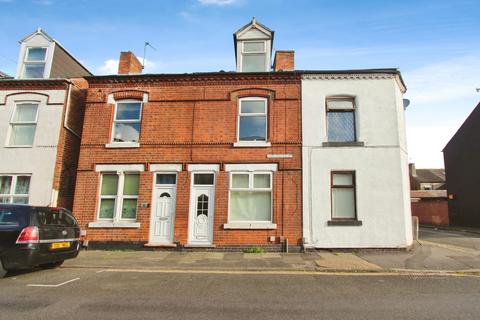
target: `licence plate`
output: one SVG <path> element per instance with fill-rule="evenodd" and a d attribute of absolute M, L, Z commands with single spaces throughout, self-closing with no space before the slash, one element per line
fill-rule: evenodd
<path fill-rule="evenodd" d="M 69 248 L 70 246 L 70 242 L 60 242 L 56 243 L 52 243 L 50 246 L 50 249 L 56 249 Z"/>

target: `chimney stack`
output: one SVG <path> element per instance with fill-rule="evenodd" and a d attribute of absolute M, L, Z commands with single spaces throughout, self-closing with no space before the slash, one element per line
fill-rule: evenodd
<path fill-rule="evenodd" d="M 294 52 L 293 50 L 289 50 L 287 51 L 276 51 L 274 61 L 273 68 L 275 72 L 280 71 L 293 71 L 295 70 L 294 63 Z"/>
<path fill-rule="evenodd" d="M 130 51 L 126 52 L 122 52 L 120 53 L 120 57 L 118 69 L 118 74 L 141 74 L 142 72 L 142 65 L 134 54 Z"/>

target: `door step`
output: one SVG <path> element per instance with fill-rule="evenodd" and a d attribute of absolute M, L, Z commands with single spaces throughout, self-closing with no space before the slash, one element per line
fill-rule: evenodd
<path fill-rule="evenodd" d="M 177 247 L 177 245 L 173 243 L 174 244 L 168 243 L 148 243 L 144 244 L 145 247 L 149 247 L 166 248 L 173 248 Z"/>

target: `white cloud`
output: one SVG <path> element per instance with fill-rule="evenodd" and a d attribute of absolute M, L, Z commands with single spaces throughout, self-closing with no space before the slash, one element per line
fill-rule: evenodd
<path fill-rule="evenodd" d="M 117 74 L 118 70 L 118 68 L 119 60 L 111 59 L 109 59 L 104 62 L 104 63 L 99 69 L 99 73 L 102 74 Z"/>
<path fill-rule="evenodd" d="M 425 66 L 421 68 L 403 73 L 409 90 L 406 95 L 415 104 L 435 103 L 458 100 L 471 97 L 476 94 L 475 89 L 480 86 L 480 80 L 478 76 L 480 73 L 480 56 L 467 56 Z"/>
<path fill-rule="evenodd" d="M 224 6 L 231 5 L 239 3 L 239 0 L 197 0 L 200 4 L 205 5 L 211 5 Z"/>

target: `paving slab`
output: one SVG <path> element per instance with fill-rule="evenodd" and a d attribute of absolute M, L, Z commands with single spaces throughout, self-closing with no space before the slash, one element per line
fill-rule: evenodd
<path fill-rule="evenodd" d="M 338 253 L 322 252 L 318 254 L 320 259 L 315 259 L 316 266 L 322 269 L 343 270 L 349 270 L 372 271 L 378 271 L 382 269 L 381 267 L 373 263 L 367 261 L 359 257 L 352 253 Z"/>

